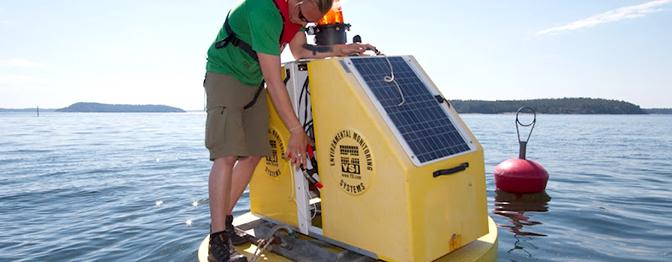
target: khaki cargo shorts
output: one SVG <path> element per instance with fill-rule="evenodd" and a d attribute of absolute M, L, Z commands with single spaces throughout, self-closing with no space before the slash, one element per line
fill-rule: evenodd
<path fill-rule="evenodd" d="M 252 100 L 257 90 L 258 86 L 245 85 L 233 77 L 217 73 L 207 72 L 204 84 L 207 97 L 207 112 L 205 136 L 205 145 L 210 154 L 210 160 L 213 161 L 217 158 L 227 156 L 265 156 L 269 154 L 271 149 L 269 144 L 268 131 L 269 114 L 265 89 L 259 96 L 255 104 L 247 109 L 243 107 Z"/>

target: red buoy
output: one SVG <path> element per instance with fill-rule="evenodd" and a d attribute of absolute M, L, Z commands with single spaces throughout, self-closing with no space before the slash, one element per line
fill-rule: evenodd
<path fill-rule="evenodd" d="M 526 159 L 526 146 L 536 122 L 536 113 L 533 108 L 523 107 L 518 110 L 516 117 L 516 128 L 519 140 L 520 150 L 518 159 L 510 159 L 503 162 L 496 166 L 494 172 L 496 187 L 504 191 L 512 193 L 534 193 L 544 191 L 549 177 L 548 173 L 542 165 L 538 162 Z M 533 121 L 528 124 L 522 124 L 519 120 L 518 115 L 523 110 L 528 110 L 535 115 Z M 519 126 L 527 127 L 531 126 L 530 132 L 526 141 L 520 140 Z"/>
<path fill-rule="evenodd" d="M 504 191 L 514 193 L 534 193 L 544 191 L 549 177 L 548 173 L 542 165 L 535 161 L 523 159 L 509 159 L 496 166 L 494 171 L 496 187 Z"/>

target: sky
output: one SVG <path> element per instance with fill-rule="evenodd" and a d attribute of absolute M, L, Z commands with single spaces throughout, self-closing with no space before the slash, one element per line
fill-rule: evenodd
<path fill-rule="evenodd" d="M 508 100 L 543 98 L 586 97 L 622 100 L 648 108 L 672 108 L 672 4 L 672 0 L 638 1 L 612 0 L 550 0 L 544 1 L 458 0 L 450 1 L 428 0 L 402 1 L 376 0 L 345 0 L 343 4 L 344 20 L 352 25 L 348 38 L 357 34 L 387 55 L 413 55 L 447 99 Z M 228 10 L 237 0 L 160 0 L 0 0 L 0 108 L 61 108 L 76 102 L 94 102 L 120 104 L 163 104 L 194 111 L 204 107 L 203 77 L 205 73 L 206 51 L 220 29 Z M 282 61 L 290 61 L 292 56 L 285 52 Z"/>

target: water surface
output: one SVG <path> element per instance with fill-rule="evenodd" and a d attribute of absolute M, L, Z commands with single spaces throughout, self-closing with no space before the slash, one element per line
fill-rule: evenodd
<path fill-rule="evenodd" d="M 203 145 L 205 113 L 146 114 L 142 113 L 53 113 L 38 116 L 28 113 L 0 113 L 0 261 L 195 261 L 197 247 L 209 228 L 207 192 L 208 155 Z M 528 146 L 527 157 L 543 164 L 551 176 L 546 193 L 523 196 L 495 191 L 492 172 L 496 164 L 519 154 L 513 115 L 462 115 L 485 149 L 487 189 L 490 213 L 500 227 L 499 259 L 505 261 L 671 261 L 672 255 L 672 115 L 540 115 Z M 246 194 L 235 210 L 237 215 L 246 212 L 249 207 Z"/>

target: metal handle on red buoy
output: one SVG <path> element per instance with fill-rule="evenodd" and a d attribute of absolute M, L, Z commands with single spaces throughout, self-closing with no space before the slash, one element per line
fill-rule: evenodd
<path fill-rule="evenodd" d="M 534 127 L 536 123 L 536 112 L 533 108 L 527 107 L 523 107 L 519 108 L 516 114 L 516 129 L 518 137 L 519 145 L 520 145 L 519 158 L 522 159 L 526 159 L 526 147 L 527 143 L 529 140 Z M 529 111 L 533 114 L 534 118 L 533 119 L 530 123 L 526 124 L 521 123 L 519 119 L 519 114 L 524 110 Z M 521 140 L 520 135 L 519 126 L 525 127 L 529 127 L 531 126 L 529 133 L 526 140 Z"/>

